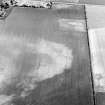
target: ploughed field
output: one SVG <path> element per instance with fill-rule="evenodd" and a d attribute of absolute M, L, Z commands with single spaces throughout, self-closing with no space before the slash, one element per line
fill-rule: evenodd
<path fill-rule="evenodd" d="M 0 105 L 93 105 L 92 88 L 91 78 L 91 74 L 88 43 L 87 36 L 86 27 L 85 21 L 84 6 L 68 6 L 67 8 L 63 8 L 58 5 L 52 9 L 45 9 L 23 8 L 15 7 L 8 16 L 5 20 L 0 20 Z"/>

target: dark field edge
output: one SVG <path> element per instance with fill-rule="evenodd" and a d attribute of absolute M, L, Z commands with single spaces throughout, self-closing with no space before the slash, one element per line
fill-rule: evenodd
<path fill-rule="evenodd" d="M 85 19 L 86 25 L 87 39 L 89 51 L 89 54 L 90 66 L 91 79 L 92 91 L 93 99 L 94 105 L 96 105 L 95 91 L 94 86 L 94 80 L 93 76 L 92 67 L 91 55 L 91 51 L 90 46 L 89 39 L 88 26 L 87 16 L 86 9 L 86 5 L 84 5 Z"/>
<path fill-rule="evenodd" d="M 64 1 L 66 2 L 62 1 L 61 2 L 59 1 L 52 1 L 54 0 L 47 2 L 45 2 L 46 6 L 42 5 L 36 6 L 37 5 L 32 6 L 24 5 L 20 6 L 12 3 L 10 6 L 8 3 L 4 4 L 1 2 L 4 0 L 1 0 L 0 3 L 0 20 L 6 20 L 6 19 L 10 14 L 15 7 L 28 8 L 40 8 L 53 9 L 55 8 L 56 10 L 56 5 L 61 5 L 62 4 L 66 6 L 68 5 L 79 6 L 84 6 L 84 4 L 81 4 L 77 2 L 72 2 Z M 37 0 L 35 1 L 39 1 L 41 0 Z M 43 2 L 43 1 L 42 0 L 42 2 Z M 62 6 L 62 8 L 63 8 L 63 7 Z"/>

